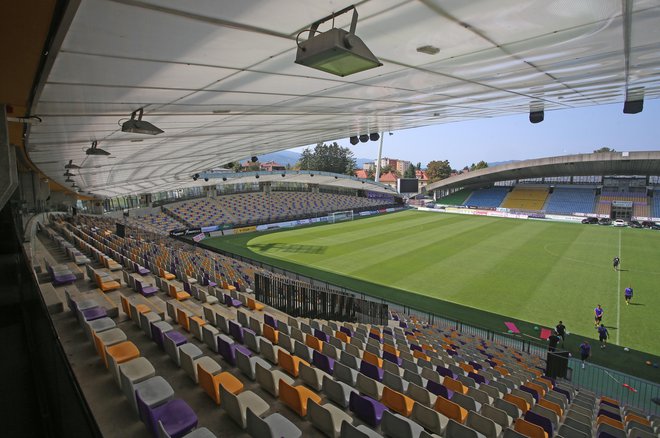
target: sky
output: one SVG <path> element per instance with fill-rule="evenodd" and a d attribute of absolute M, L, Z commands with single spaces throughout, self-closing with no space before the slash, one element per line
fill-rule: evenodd
<path fill-rule="evenodd" d="M 544 122 L 531 124 L 526 114 L 435 125 L 427 127 L 395 131 L 390 135 L 385 134 L 382 157 L 407 160 L 415 164 L 420 161 L 423 168 L 432 160 L 449 160 L 451 168 L 459 169 L 482 160 L 490 163 L 511 160 L 519 160 L 590 152 L 601 147 L 609 147 L 619 151 L 637 151 L 660 150 L 660 99 L 644 101 L 644 110 L 638 114 L 622 114 L 623 104 L 602 105 L 572 109 L 546 111 Z M 346 139 L 336 142 L 352 150 L 355 158 L 377 158 L 379 142 L 358 143 L 355 147 Z M 305 147 L 293 149 L 299 153 Z"/>

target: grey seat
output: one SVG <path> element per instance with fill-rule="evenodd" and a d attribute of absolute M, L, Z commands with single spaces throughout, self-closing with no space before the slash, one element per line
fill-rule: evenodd
<path fill-rule="evenodd" d="M 477 402 L 481 404 L 482 406 L 486 404 L 490 404 L 493 402 L 493 398 L 489 396 L 490 395 L 480 389 L 472 388 L 468 388 L 468 392 L 467 395 L 473 398 Z"/>
<path fill-rule="evenodd" d="M 404 379 L 410 383 L 413 383 L 424 388 L 426 385 L 425 379 L 418 373 L 414 373 L 416 372 L 406 369 L 405 368 L 403 375 L 403 379 Z"/>
<path fill-rule="evenodd" d="M 320 369 L 313 367 L 301 362 L 299 365 L 299 376 L 302 381 L 308 386 L 316 391 L 320 391 L 323 383 L 324 377 L 330 377 L 330 375 Z"/>
<path fill-rule="evenodd" d="M 423 405 L 419 403 L 414 403 L 411 418 L 412 419 L 421 425 L 426 429 L 438 435 L 442 435 L 448 424 L 449 418 L 432 408 Z"/>
<path fill-rule="evenodd" d="M 558 435 L 564 438 L 590 438 L 591 435 L 578 430 L 566 424 L 562 424 L 558 430 Z"/>
<path fill-rule="evenodd" d="M 455 392 L 451 400 L 453 402 L 464 408 L 468 411 L 480 412 L 481 408 L 481 404 L 477 402 L 471 397 L 463 394 L 459 392 Z"/>
<path fill-rule="evenodd" d="M 480 433 L 475 430 L 468 427 L 457 422 L 452 419 L 449 422 L 445 430 L 444 438 L 485 438 L 483 434 Z"/>
<path fill-rule="evenodd" d="M 329 375 L 323 376 L 322 390 L 326 395 L 328 399 L 343 408 L 347 408 L 350 400 L 350 394 L 355 391 L 352 387 L 342 382 L 333 380 Z"/>
<path fill-rule="evenodd" d="M 255 393 L 251 391 L 244 391 L 237 395 L 229 392 L 220 384 L 220 398 L 222 401 L 221 407 L 225 409 L 230 417 L 243 429 L 247 428 L 246 416 L 246 412 L 248 408 L 257 416 L 261 416 L 270 409 L 270 405 Z"/>
<path fill-rule="evenodd" d="M 497 408 L 503 410 L 510 417 L 514 420 L 520 417 L 521 412 L 517 406 L 513 404 L 502 399 L 496 399 L 493 405 Z"/>
<path fill-rule="evenodd" d="M 361 373 L 358 373 L 356 383 L 356 387 L 359 392 L 372 398 L 375 400 L 380 401 L 382 396 L 384 385 L 376 380 L 372 379 Z"/>
<path fill-rule="evenodd" d="M 413 383 L 410 383 L 406 392 L 406 396 L 407 395 L 418 403 L 420 403 L 428 407 L 433 407 L 437 399 L 437 396 L 426 389 L 420 386 Z"/>
<path fill-rule="evenodd" d="M 556 430 L 558 426 L 559 420 L 558 415 L 553 411 L 549 409 L 539 405 L 533 405 L 530 410 L 535 413 L 540 415 L 550 420 L 553 426 L 553 429 Z"/>
<path fill-rule="evenodd" d="M 651 431 L 642 429 L 641 429 L 637 427 L 634 427 L 629 430 L 628 435 L 629 438 L 657 438 L 658 434 Z"/>
<path fill-rule="evenodd" d="M 407 391 L 409 383 L 397 375 L 393 374 L 388 371 L 384 371 L 382 383 L 394 390 L 403 393 Z"/>
<path fill-rule="evenodd" d="M 188 375 L 192 379 L 197 383 L 197 373 L 196 364 L 199 358 L 203 356 L 203 351 L 193 343 L 186 343 L 179 347 L 179 358 L 181 367 Z"/>
<path fill-rule="evenodd" d="M 290 421 L 280 414 L 276 413 L 269 416 L 263 419 L 257 415 L 248 407 L 246 411 L 247 432 L 254 438 L 277 438 L 284 437 L 297 438 L 301 436 L 303 432 Z"/>
<path fill-rule="evenodd" d="M 217 328 L 209 324 L 202 325 L 202 335 L 204 343 L 213 351 L 217 353 L 217 337 L 220 333 Z"/>
<path fill-rule="evenodd" d="M 591 417 L 578 412 L 571 405 L 571 408 L 567 411 L 566 416 L 566 418 L 571 418 L 576 420 L 584 424 L 586 424 L 591 425 L 592 421 Z"/>
<path fill-rule="evenodd" d="M 359 370 L 360 362 L 356 356 L 354 356 L 346 351 L 342 351 L 340 359 L 340 363 L 345 365 L 355 370 Z"/>
<path fill-rule="evenodd" d="M 483 435 L 487 438 L 498 438 L 502 431 L 502 427 L 491 419 L 484 416 L 480 415 L 474 411 L 469 411 L 467 419 L 465 425 L 475 430 Z"/>
<path fill-rule="evenodd" d="M 241 351 L 237 349 L 235 353 L 236 355 L 236 364 L 243 374 L 253 381 L 256 379 L 256 364 L 258 363 L 267 369 L 272 368 L 270 364 L 262 358 L 258 356 L 248 356 Z"/>
<path fill-rule="evenodd" d="M 298 341 L 294 339 L 293 344 L 294 342 L 293 354 L 304 360 L 310 364 L 312 360 L 312 354 L 313 349 Z M 281 335 L 280 340 L 281 342 Z M 279 341 L 278 344 L 279 346 Z"/>
<path fill-rule="evenodd" d="M 256 381 L 260 384 L 261 388 L 277 398 L 279 394 L 279 381 L 283 380 L 290 385 L 294 385 L 294 380 L 284 373 L 278 370 L 265 369 L 260 363 L 255 363 L 255 371 Z"/>
<path fill-rule="evenodd" d="M 261 355 L 272 364 L 277 365 L 278 363 L 278 352 L 280 347 L 272 344 L 269 340 L 265 338 L 260 338 L 260 345 Z"/>
<path fill-rule="evenodd" d="M 481 415 L 492 420 L 497 424 L 503 429 L 509 428 L 512 424 L 512 418 L 504 411 L 496 407 L 489 405 L 483 405 L 482 408 Z"/>
<path fill-rule="evenodd" d="M 244 344 L 252 351 L 256 353 L 260 353 L 260 344 L 262 337 L 254 333 L 250 330 L 244 330 Z"/>
<path fill-rule="evenodd" d="M 508 428 L 504 430 L 502 438 L 528 438 L 524 435 L 510 428 Z"/>
<path fill-rule="evenodd" d="M 336 379 L 354 387 L 357 379 L 358 371 L 347 366 L 339 362 L 335 362 L 333 373 L 333 375 Z"/>
<path fill-rule="evenodd" d="M 249 317 L 246 313 L 239 310 L 237 312 L 237 319 L 241 326 L 245 328 L 249 328 Z"/>
<path fill-rule="evenodd" d="M 386 410 L 383 414 L 381 426 L 381 430 L 386 437 L 397 438 L 419 438 L 421 432 L 424 430 L 422 426 L 411 420 L 396 413 Z"/>
<path fill-rule="evenodd" d="M 567 416 L 564 420 L 562 425 L 568 426 L 578 431 L 591 436 L 592 432 L 592 427 L 590 421 L 588 424 L 578 420 Z M 569 437 L 564 437 L 567 438 Z"/>
<path fill-rule="evenodd" d="M 372 429 L 364 425 L 358 425 L 357 427 L 347 422 L 342 422 L 340 436 L 340 438 L 382 438 L 384 437 Z"/>
<path fill-rule="evenodd" d="M 344 421 L 352 424 L 353 418 L 342 410 L 331 404 L 320 405 L 310 398 L 307 403 L 307 407 L 308 419 L 313 425 L 327 436 L 331 438 L 339 438 L 341 431 L 341 426 Z"/>

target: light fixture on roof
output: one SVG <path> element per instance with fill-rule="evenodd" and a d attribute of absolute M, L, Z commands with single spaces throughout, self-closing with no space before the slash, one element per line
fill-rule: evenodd
<path fill-rule="evenodd" d="M 381 138 L 380 137 L 379 133 L 376 132 L 374 133 L 369 134 L 369 139 L 372 141 L 377 141 Z"/>
<path fill-rule="evenodd" d="M 84 152 L 88 155 L 97 156 L 107 156 L 111 153 L 104 150 L 97 147 L 98 143 L 95 139 L 92 143 L 91 147 Z"/>
<path fill-rule="evenodd" d="M 68 183 L 75 183 L 75 181 L 68 177 L 68 178 L 65 179 L 65 182 Z"/>
<path fill-rule="evenodd" d="M 306 29 L 297 34 L 296 42 L 298 47 L 295 63 L 303 65 L 343 77 L 383 65 L 355 33 L 358 16 L 355 6 L 350 6 L 342 10 L 320 20 L 312 24 L 309 30 L 309 38 L 301 43 L 298 38 Z M 319 25 L 353 9 L 353 15 L 349 32 L 335 27 L 321 34 L 317 30 Z"/>
<path fill-rule="evenodd" d="M 193 181 L 197 181 L 198 177 L 199 179 L 199 174 L 197 173 L 192 176 Z"/>
<path fill-rule="evenodd" d="M 142 134 L 156 135 L 164 132 L 164 131 L 150 123 L 142 120 L 143 112 L 143 108 L 140 108 L 131 114 L 131 118 L 122 124 L 122 132 L 128 132 Z"/>
<path fill-rule="evenodd" d="M 67 169 L 65 173 L 64 172 L 63 176 L 69 177 L 78 176 L 74 174 L 73 174 Z"/>
<path fill-rule="evenodd" d="M 205 180 L 203 181 L 208 182 L 209 180 L 209 178 L 207 177 L 203 179 Z"/>
<path fill-rule="evenodd" d="M 349 140 L 352 145 L 357 145 L 359 142 L 359 138 L 356 136 L 351 136 Z"/>
<path fill-rule="evenodd" d="M 541 123 L 544 119 L 544 107 L 542 102 L 533 102 L 530 106 L 529 121 L 533 124 Z"/>
<path fill-rule="evenodd" d="M 359 136 L 360 143 L 361 142 L 365 143 L 369 141 L 369 135 L 365 134 L 363 134 Z"/>
<path fill-rule="evenodd" d="M 421 46 L 416 49 L 417 52 L 426 54 L 431 55 L 435 55 L 439 53 L 440 49 L 434 46 L 430 45 L 423 45 L 425 46 Z"/>
<path fill-rule="evenodd" d="M 644 96 L 644 87 L 631 88 L 633 89 L 626 90 L 626 99 L 624 103 L 623 114 L 636 114 L 642 112 L 643 108 Z"/>
<path fill-rule="evenodd" d="M 256 163 L 258 161 L 258 157 L 256 156 L 252 156 L 251 158 L 251 162 L 254 163 Z"/>
<path fill-rule="evenodd" d="M 69 163 L 64 166 L 65 169 L 80 169 L 80 166 L 77 165 L 72 163 L 72 160 L 69 160 Z"/>

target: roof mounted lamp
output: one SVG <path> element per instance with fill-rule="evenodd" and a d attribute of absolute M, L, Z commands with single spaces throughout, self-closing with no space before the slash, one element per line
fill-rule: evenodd
<path fill-rule="evenodd" d="M 295 63 L 303 65 L 342 77 L 363 71 L 383 65 L 355 33 L 358 16 L 355 6 L 351 6 L 313 23 L 309 30 L 309 38 L 301 43 L 298 38 L 306 29 L 297 34 L 296 42 L 298 47 Z M 327 31 L 320 34 L 317 30 L 319 25 L 353 9 L 353 15 L 349 31 L 333 27 Z"/>
<path fill-rule="evenodd" d="M 122 132 L 128 132 L 141 134 L 156 135 L 164 132 L 164 131 L 150 123 L 142 120 L 143 112 L 143 108 L 140 108 L 131 114 L 131 118 L 122 124 Z"/>
<path fill-rule="evenodd" d="M 64 166 L 65 169 L 80 169 L 80 166 L 77 165 L 72 163 L 73 160 L 69 160 L 69 163 Z"/>
<path fill-rule="evenodd" d="M 636 114 L 642 112 L 643 108 L 644 98 L 644 87 L 635 87 L 637 88 L 626 89 L 626 99 L 624 103 L 623 114 Z"/>
<path fill-rule="evenodd" d="M 533 124 L 541 123 L 544 119 L 544 106 L 542 102 L 533 102 L 530 106 L 529 121 Z"/>
<path fill-rule="evenodd" d="M 111 155 L 111 153 L 97 147 L 98 143 L 95 139 L 92 143 L 91 147 L 84 152 L 88 155 L 97 156 L 106 156 Z"/>

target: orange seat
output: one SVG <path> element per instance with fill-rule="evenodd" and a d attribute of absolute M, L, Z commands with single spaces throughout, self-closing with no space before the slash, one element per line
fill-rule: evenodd
<path fill-rule="evenodd" d="M 460 364 L 459 362 L 459 367 L 463 369 L 466 373 L 475 372 L 474 367 L 471 365 L 467 363 L 461 362 Z"/>
<path fill-rule="evenodd" d="M 547 385 L 549 389 L 553 389 L 554 387 L 553 382 L 548 379 L 545 377 L 542 376 L 538 378 L 540 380 Z"/>
<path fill-rule="evenodd" d="M 514 430 L 530 438 L 548 438 L 548 435 L 542 427 L 535 424 L 529 422 L 521 418 L 515 420 Z"/>
<path fill-rule="evenodd" d="M 398 357 L 399 357 L 400 352 L 393 346 L 388 344 L 383 344 L 383 351 L 385 351 Z"/>
<path fill-rule="evenodd" d="M 434 405 L 434 409 L 439 412 L 445 416 L 458 422 L 464 424 L 466 420 L 468 414 L 467 410 L 452 401 L 448 400 L 441 396 L 438 396 Z"/>
<path fill-rule="evenodd" d="M 499 366 L 497 366 L 493 368 L 503 376 L 505 376 L 509 375 L 509 373 L 507 369 L 503 367 Z"/>
<path fill-rule="evenodd" d="M 93 331 L 92 333 L 94 340 L 95 346 L 98 354 L 100 355 L 103 362 L 106 368 L 108 368 L 108 364 L 106 354 L 106 346 L 103 342 L 97 335 L 97 333 Z M 125 337 L 124 335 L 124 339 L 126 339 Z"/>
<path fill-rule="evenodd" d="M 120 364 L 128 361 L 135 358 L 140 357 L 140 352 L 137 347 L 133 342 L 129 341 L 125 341 L 111 346 L 106 347 L 106 356 L 112 356 L 116 364 Z M 109 365 L 106 358 L 105 364 L 107 369 Z"/>
<path fill-rule="evenodd" d="M 271 342 L 272 344 L 277 345 L 278 343 L 278 339 L 279 331 L 274 329 L 274 328 L 269 325 L 265 324 L 263 324 L 262 329 L 263 336 Z"/>
<path fill-rule="evenodd" d="M 350 343 L 350 336 L 349 336 L 345 333 L 340 331 L 336 331 L 335 333 L 335 337 L 345 343 Z"/>
<path fill-rule="evenodd" d="M 364 351 L 362 358 L 362 360 L 363 360 L 380 368 L 382 368 L 382 366 L 383 360 L 376 355 L 368 351 Z"/>
<path fill-rule="evenodd" d="M 545 399 L 540 399 L 538 403 L 541 406 L 551 410 L 557 414 L 559 418 L 562 418 L 563 414 L 563 410 L 559 404 L 549 401 Z"/>
<path fill-rule="evenodd" d="M 322 348 L 323 342 L 314 336 L 307 334 L 305 340 L 305 344 L 309 347 L 320 352 L 322 352 Z"/>
<path fill-rule="evenodd" d="M 123 295 L 120 295 L 120 299 L 123 312 L 130 318 L 130 308 L 128 300 L 128 298 Z"/>
<path fill-rule="evenodd" d="M 651 426 L 651 422 L 646 418 L 640 416 L 633 413 L 629 413 L 631 414 L 626 415 L 625 420 L 626 422 L 633 421 L 647 426 Z"/>
<path fill-rule="evenodd" d="M 619 406 L 619 402 L 616 400 L 605 396 L 601 396 L 600 399 L 602 401 L 609 403 L 618 407 Z"/>
<path fill-rule="evenodd" d="M 544 397 L 546 393 L 545 388 L 542 387 L 542 386 L 532 382 L 528 382 L 524 384 L 526 385 L 525 386 L 531 389 L 536 391 L 540 396 L 540 398 Z"/>
<path fill-rule="evenodd" d="M 386 406 L 392 410 L 404 416 L 409 417 L 412 411 L 414 403 L 414 400 L 398 392 L 391 389 L 386 385 L 383 389 L 381 402 Z"/>
<path fill-rule="evenodd" d="M 286 405 L 301 417 L 305 417 L 307 414 L 307 403 L 310 398 L 319 405 L 321 401 L 321 397 L 309 389 L 301 385 L 295 386 L 290 385 L 283 379 L 279 379 L 279 399 Z"/>
<path fill-rule="evenodd" d="M 180 290 L 177 289 L 173 284 L 169 284 L 169 295 L 173 298 L 174 298 L 178 301 L 182 301 L 187 299 L 191 297 L 190 296 L 187 292 Z"/>
<path fill-rule="evenodd" d="M 304 364 L 309 366 L 309 363 L 302 359 L 296 356 L 291 355 L 282 349 L 278 349 L 278 365 L 282 368 L 293 377 L 298 377 L 299 373 L 299 367 L 300 363 L 304 363 Z"/>
<path fill-rule="evenodd" d="M 168 272 L 161 268 L 159 268 L 159 276 L 164 279 L 170 281 L 168 280 L 172 280 L 177 277 L 174 275 Z"/>
<path fill-rule="evenodd" d="M 219 389 L 221 384 L 225 390 L 233 394 L 241 393 L 244 387 L 240 380 L 228 372 L 224 372 L 214 375 L 210 373 L 198 364 L 197 367 L 199 384 L 214 402 L 218 405 L 221 403 Z"/>
<path fill-rule="evenodd" d="M 95 274 L 95 277 L 97 285 L 103 292 L 106 292 L 118 289 L 122 286 L 119 282 L 113 280 L 107 281 L 104 282 L 98 274 Z"/>
<path fill-rule="evenodd" d="M 431 351 L 435 352 L 436 350 L 432 345 L 424 343 L 424 344 L 421 345 L 422 349 L 426 351 Z"/>
<path fill-rule="evenodd" d="M 138 312 L 142 314 L 149 313 L 151 310 L 151 308 L 145 304 L 137 304 L 135 307 Z"/>
<path fill-rule="evenodd" d="M 503 398 L 504 400 L 509 402 L 515 405 L 521 410 L 523 415 L 530 409 L 530 405 L 527 401 L 520 397 L 510 394 L 505 394 Z"/>
<path fill-rule="evenodd" d="M 449 389 L 455 392 L 458 392 L 463 394 L 467 394 L 468 391 L 466 386 L 464 385 L 460 382 L 454 379 L 447 376 L 445 376 L 443 380 L 443 385 L 447 387 Z"/>
<path fill-rule="evenodd" d="M 190 326 L 188 313 L 187 311 L 183 309 L 178 308 L 176 309 L 177 315 L 177 321 L 180 326 L 187 332 L 190 332 Z"/>
<path fill-rule="evenodd" d="M 248 306 L 251 310 L 262 311 L 265 307 L 265 305 L 258 302 L 253 299 L 248 297 L 247 302 L 248 302 Z"/>
<path fill-rule="evenodd" d="M 598 416 L 597 421 L 596 420 L 597 425 L 604 423 L 621 430 L 624 430 L 624 426 L 623 423 L 605 415 L 602 415 Z"/>
<path fill-rule="evenodd" d="M 421 351 L 417 350 L 413 350 L 413 357 L 425 360 L 426 361 L 430 361 L 430 357 Z"/>

